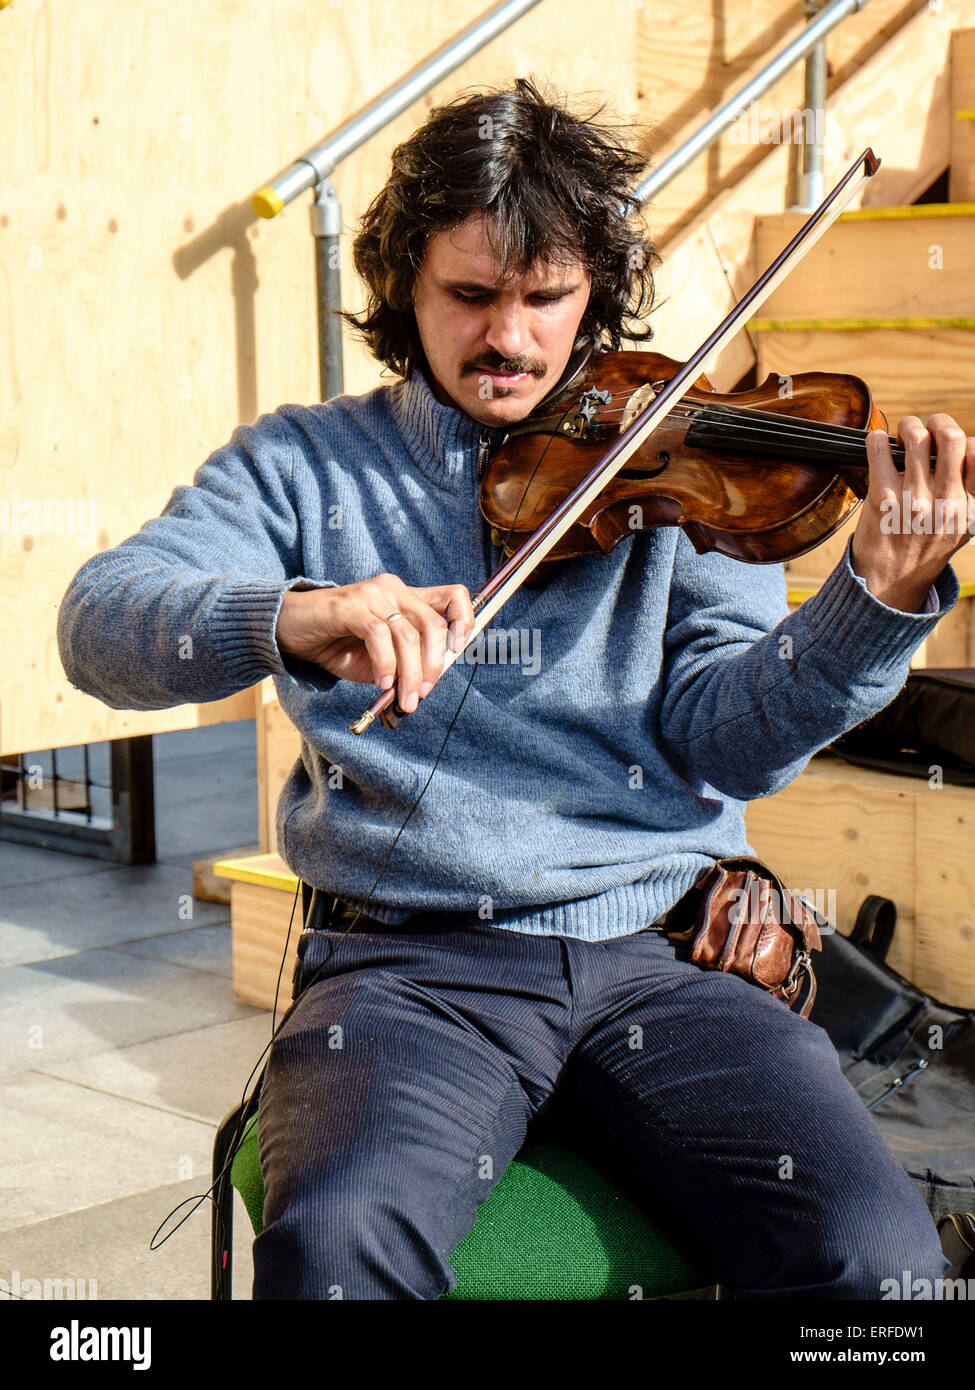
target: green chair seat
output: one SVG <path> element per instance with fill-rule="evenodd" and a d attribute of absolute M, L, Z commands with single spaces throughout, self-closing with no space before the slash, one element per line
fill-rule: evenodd
<path fill-rule="evenodd" d="M 714 1281 L 694 1265 L 653 1222 L 587 1160 L 554 1142 L 529 1139 L 479 1209 L 475 1225 L 450 1257 L 458 1285 L 443 1298 L 458 1300 L 618 1300 L 661 1297 L 707 1286 Z M 255 1113 L 246 1126 L 229 1178 L 240 1192 L 256 1234 L 262 1231 L 264 1192 L 259 1160 Z"/>

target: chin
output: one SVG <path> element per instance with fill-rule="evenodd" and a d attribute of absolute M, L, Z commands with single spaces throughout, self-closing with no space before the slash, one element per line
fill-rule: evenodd
<path fill-rule="evenodd" d="M 490 403 L 479 399 L 468 412 L 481 422 L 489 426 L 500 426 L 514 423 L 526 417 L 534 406 L 535 399 L 520 397 L 516 391 L 512 390 L 502 395 L 500 390 Z"/>

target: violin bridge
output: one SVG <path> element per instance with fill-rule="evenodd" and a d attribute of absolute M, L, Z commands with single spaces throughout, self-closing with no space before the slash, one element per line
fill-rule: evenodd
<path fill-rule="evenodd" d="M 645 410 L 656 397 L 657 393 L 656 387 L 661 383 L 645 383 L 636 389 L 629 398 L 623 410 L 620 423 L 620 434 L 623 434 L 636 417 Z"/>

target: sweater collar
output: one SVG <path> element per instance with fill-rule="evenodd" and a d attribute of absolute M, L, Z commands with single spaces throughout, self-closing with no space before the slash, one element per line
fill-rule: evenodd
<path fill-rule="evenodd" d="M 409 377 L 391 386 L 391 407 L 399 431 L 415 464 L 438 486 L 457 493 L 474 493 L 478 485 L 478 464 L 481 442 L 487 438 L 492 449 L 501 442 L 506 432 L 504 428 L 493 428 L 483 424 L 459 408 L 442 404 L 434 395 L 424 371 L 415 365 Z"/>

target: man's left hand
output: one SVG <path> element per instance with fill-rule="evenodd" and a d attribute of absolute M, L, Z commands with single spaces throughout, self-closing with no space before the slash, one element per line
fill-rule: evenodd
<path fill-rule="evenodd" d="M 903 474 L 894 467 L 888 436 L 881 430 L 870 431 L 865 439 L 870 471 L 867 497 L 863 503 L 851 550 L 851 566 L 873 594 L 888 606 L 910 612 L 921 612 L 931 587 L 954 554 L 975 535 L 975 437 L 968 437 L 951 416 L 940 412 L 929 416 L 927 429 L 916 415 L 901 418 L 897 433 L 906 453 Z M 931 454 L 936 448 L 936 466 L 931 467 Z"/>

